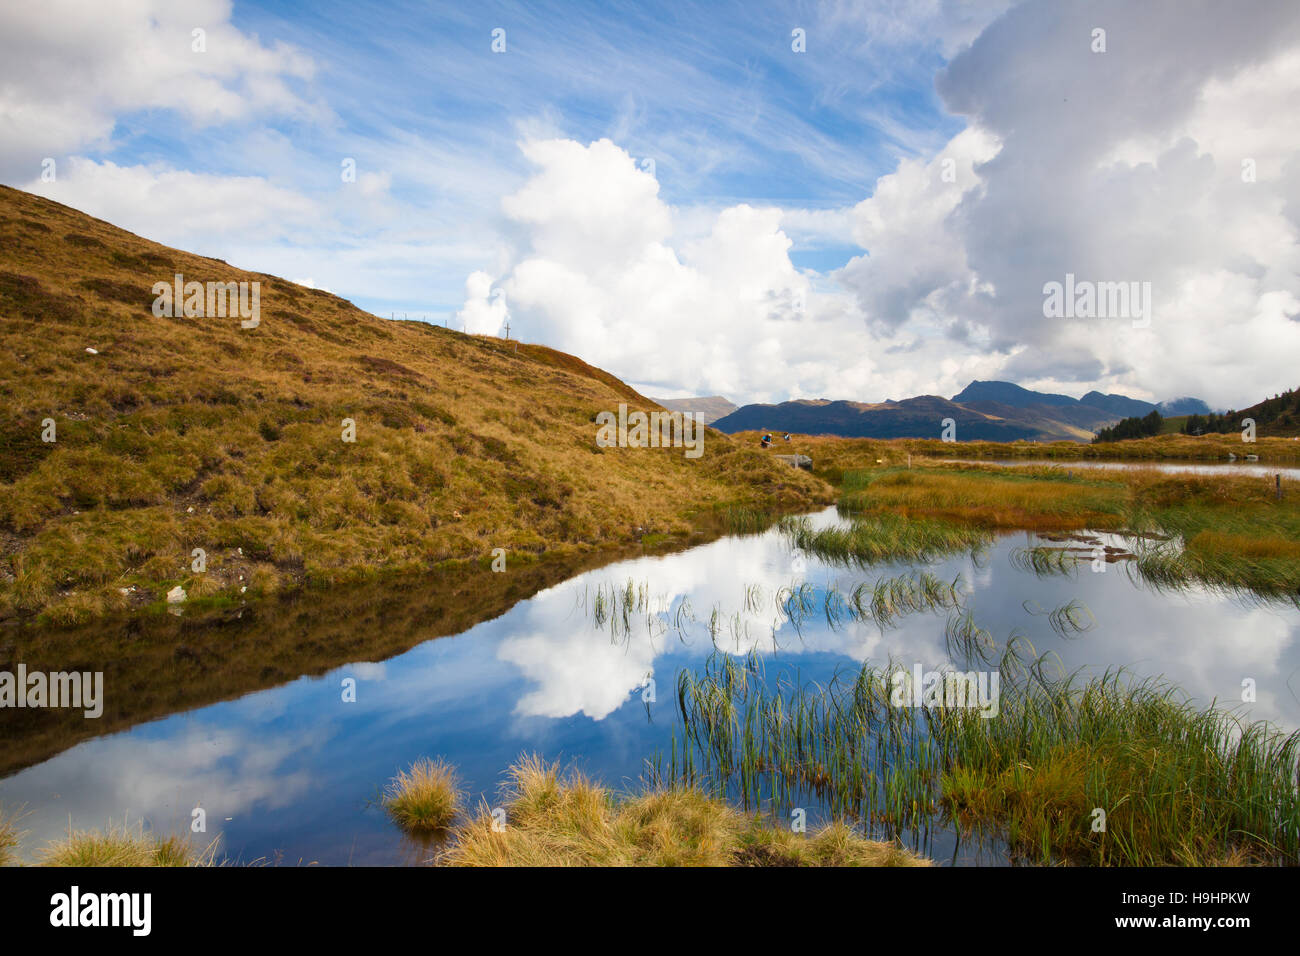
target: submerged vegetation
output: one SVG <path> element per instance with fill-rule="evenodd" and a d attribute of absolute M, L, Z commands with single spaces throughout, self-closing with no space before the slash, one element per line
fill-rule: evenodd
<path fill-rule="evenodd" d="M 685 736 L 675 743 L 664 779 L 735 793 L 745 807 L 789 807 L 808 794 L 825 801 L 835 815 L 853 815 L 892 839 L 949 825 L 1004 840 L 1015 857 L 1031 862 L 1106 865 L 1203 865 L 1221 863 L 1300 863 L 1300 732 L 1287 735 L 1215 708 L 1196 709 L 1172 687 L 1112 671 L 1087 681 L 1053 674 L 1023 641 L 1011 641 L 999 665 L 1000 699 L 996 715 L 949 700 L 917 705 L 895 698 L 896 670 L 869 665 L 824 685 L 771 686 L 757 660 L 715 656 L 699 675 L 682 672 L 677 693 Z"/>

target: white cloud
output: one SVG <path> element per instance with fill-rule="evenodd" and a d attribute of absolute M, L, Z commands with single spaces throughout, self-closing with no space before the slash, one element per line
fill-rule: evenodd
<path fill-rule="evenodd" d="M 970 125 L 938 155 L 964 150 L 979 184 L 955 194 L 933 174 L 935 162 L 903 161 L 856 210 L 859 240 L 869 251 L 840 273 L 877 331 L 943 328 L 950 355 L 1008 359 L 988 377 L 1019 377 L 1022 383 L 1074 392 L 1097 386 L 1160 397 L 1193 393 L 1219 405 L 1245 405 L 1294 380 L 1294 356 L 1300 353 L 1300 201 L 1300 145 L 1293 125 L 1279 122 L 1300 98 L 1300 7 L 1256 2 L 1239 10 L 1198 3 L 1098 4 L 1084 8 L 1030 0 L 991 26 L 940 75 L 938 86 L 950 109 L 965 114 Z M 1071 272 L 1089 280 L 1151 282 L 1156 312 L 1146 331 L 1122 321 L 1052 321 L 1042 318 L 1042 286 Z M 1090 52 L 1091 29 L 1106 24 L 1108 52 Z M 1258 182 L 1242 183 L 1241 159 L 1256 157 Z"/>
<path fill-rule="evenodd" d="M 120 226 L 162 242 L 194 248 L 190 243 L 197 237 L 237 235 L 252 233 L 264 240 L 316 222 L 321 213 L 314 202 L 296 192 L 273 184 L 260 177 L 234 177 L 191 172 L 158 165 L 123 166 L 74 156 L 59 166 L 56 181 L 48 183 L 34 181 L 25 187 L 31 191 L 82 210 Z"/>
<path fill-rule="evenodd" d="M 814 361 L 813 322 L 861 333 L 861 324 L 837 312 L 789 260 L 791 241 L 781 230 L 782 211 L 740 204 L 710 214 L 706 229 L 699 216 L 671 209 L 658 197 L 658 183 L 625 152 L 606 139 L 585 146 L 567 139 L 525 143 L 521 148 L 539 170 L 516 192 L 502 201 L 515 245 L 514 255 L 492 290 L 523 338 L 547 342 L 649 387 L 657 383 L 739 395 L 779 395 L 813 377 L 812 389 L 830 387 L 837 369 L 861 364 L 851 352 L 827 362 Z M 463 316 L 486 316 L 489 291 L 480 272 L 471 278 Z M 494 310 L 484 328 L 505 316 Z"/>
<path fill-rule="evenodd" d="M 320 121 L 329 115 L 328 109 L 296 92 L 293 86 L 314 76 L 313 60 L 295 48 L 278 42 L 269 47 L 231 25 L 232 4 L 227 0 L 123 0 L 85 3 L 74 0 L 48 0 L 40 4 L 0 4 L 0 167 L 0 175 L 17 178 L 32 174 L 43 156 L 57 157 L 108 143 L 120 114 L 145 110 L 174 111 L 179 135 L 187 127 L 246 120 L 255 114 L 294 115 Z M 195 52 L 193 30 L 204 29 L 205 52 Z"/>
<path fill-rule="evenodd" d="M 466 299 L 464 307 L 456 316 L 457 323 L 469 334 L 498 335 L 507 317 L 507 309 L 500 290 L 492 291 L 492 278 L 487 272 L 475 271 L 466 279 Z"/>

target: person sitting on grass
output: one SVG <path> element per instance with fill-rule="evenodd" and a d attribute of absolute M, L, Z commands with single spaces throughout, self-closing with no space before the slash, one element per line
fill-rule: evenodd
<path fill-rule="evenodd" d="M 765 448 L 769 447 L 772 443 L 772 436 L 769 434 L 764 434 L 761 439 L 761 447 Z"/>

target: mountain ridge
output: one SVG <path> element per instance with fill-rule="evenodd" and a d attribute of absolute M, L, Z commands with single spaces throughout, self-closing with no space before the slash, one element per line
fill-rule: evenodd
<path fill-rule="evenodd" d="M 1090 391 L 1080 400 L 1066 395 L 1034 391 L 1011 382 L 974 380 L 950 399 L 929 395 L 873 404 L 842 400 L 794 400 L 778 404 L 749 404 L 711 423 L 724 432 L 768 430 L 867 438 L 938 438 L 943 432 L 945 419 L 952 419 L 957 440 L 1038 441 L 1090 441 L 1095 432 L 1124 418 L 1143 415 L 1157 408 L 1157 404 L 1121 395 Z M 1205 404 L 1198 399 L 1183 399 L 1176 402 Z"/>

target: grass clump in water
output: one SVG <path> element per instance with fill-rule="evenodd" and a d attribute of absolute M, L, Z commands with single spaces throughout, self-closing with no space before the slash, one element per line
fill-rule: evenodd
<path fill-rule="evenodd" d="M 57 867 L 180 867 L 213 865 L 217 840 L 197 849 L 187 840 L 174 836 L 163 837 L 144 830 L 142 824 L 134 828 L 124 825 L 110 827 L 104 831 L 69 831 L 65 837 L 53 842 L 38 855 L 38 865 Z"/>
<path fill-rule="evenodd" d="M 989 715 L 971 706 L 895 704 L 893 669 L 867 665 L 856 675 L 838 675 L 826 686 L 779 682 L 774 690 L 756 665 L 715 657 L 699 676 L 683 672 L 677 692 L 685 736 L 673 752 L 667 780 L 736 788 L 746 806 L 796 806 L 810 795 L 826 802 L 837 816 L 857 816 L 892 837 L 948 825 L 995 834 L 1007 842 L 1013 858 L 1036 862 L 1128 866 L 1300 863 L 1300 732 L 1285 735 L 1263 722 L 1249 723 L 1214 706 L 1199 708 L 1170 686 L 1155 680 L 1133 682 L 1117 671 L 1084 681 L 1050 676 L 1042 658 L 1035 661 L 1013 642 L 999 664 L 1000 690 L 997 710 Z M 1104 830 L 1094 830 L 1098 808 L 1106 813 Z"/>
<path fill-rule="evenodd" d="M 447 761 L 422 758 L 405 771 L 401 771 L 390 783 L 383 796 L 382 803 L 389 816 L 403 829 L 415 833 L 427 833 L 450 828 L 462 801 L 455 769 Z"/>
<path fill-rule="evenodd" d="M 848 565 L 867 566 L 883 562 L 904 561 L 929 561 L 964 552 L 978 550 L 991 544 L 994 535 L 982 528 L 939 520 L 909 518 L 903 515 L 886 513 L 877 515 L 855 517 L 847 527 L 831 527 L 815 530 L 807 518 L 784 518 L 779 525 L 794 546 L 825 561 Z"/>
<path fill-rule="evenodd" d="M 691 787 L 658 789 L 622 799 L 576 772 L 562 777 L 558 766 L 532 756 L 523 758 L 508 771 L 508 818 L 504 828 L 497 828 L 487 808 L 457 831 L 456 843 L 443 858 L 445 864 L 475 866 L 609 866 L 928 865 L 928 861 L 890 843 L 866 839 L 844 824 L 833 824 L 809 837 L 762 825 L 761 821 Z"/>

